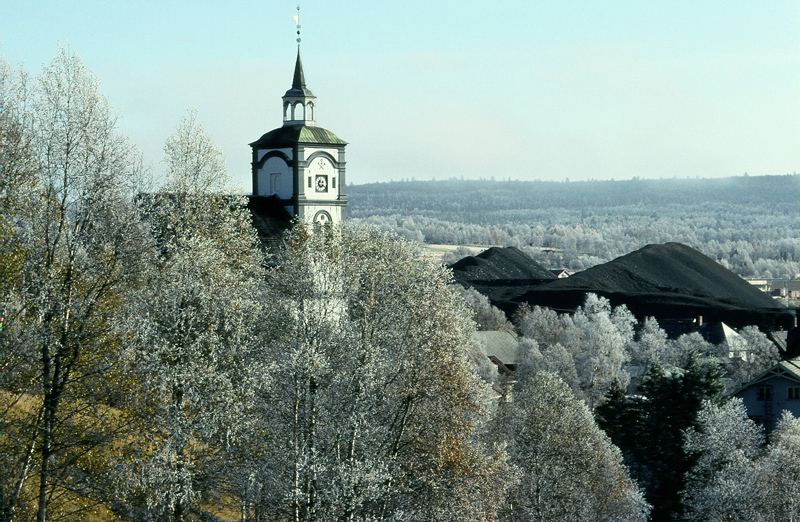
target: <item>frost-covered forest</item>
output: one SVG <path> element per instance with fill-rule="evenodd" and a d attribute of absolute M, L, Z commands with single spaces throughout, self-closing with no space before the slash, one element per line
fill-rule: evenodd
<path fill-rule="evenodd" d="M 670 341 L 654 320 L 639 328 L 629 311 L 590 294 L 575 315 L 522 307 L 511 323 L 480 294 L 454 286 L 448 269 L 421 256 L 416 245 L 378 227 L 349 223 L 344 227 L 297 225 L 276 249 L 263 249 L 242 196 L 232 196 L 221 153 L 191 110 L 164 144 L 167 178 L 161 187 L 149 185 L 136 148 L 118 131 L 116 115 L 77 55 L 63 51 L 34 79 L 1 62 L 3 183 L 0 210 L 2 329 L 0 333 L 0 521 L 110 520 L 132 521 L 642 521 L 664 517 L 785 521 L 800 517 L 800 513 L 800 421 L 785 415 L 767 442 L 736 401 L 724 397 L 724 379 L 743 381 L 777 361 L 775 347 L 756 329 L 743 329 L 739 360 L 727 358 L 728 347 L 711 346 L 695 334 Z M 514 331 L 520 338 L 515 376 L 500 375 L 473 334 L 477 328 Z"/>
<path fill-rule="evenodd" d="M 779 176 L 742 176 L 720 179 L 636 179 L 623 181 L 549 182 L 447 180 L 443 181 L 408 181 L 348 186 L 349 212 L 355 222 L 370 222 L 412 240 L 434 244 L 501 246 L 517 246 L 546 266 L 582 270 L 631 252 L 651 243 L 681 242 L 700 251 L 743 277 L 794 278 L 800 269 L 800 176 L 796 174 Z"/>
<path fill-rule="evenodd" d="M 740 402 L 728 398 L 726 394 L 779 361 L 778 349 L 757 327 L 742 328 L 736 348 L 744 357 L 729 357 L 730 345 L 712 345 L 695 332 L 671 340 L 653 317 L 641 326 L 624 306 L 612 308 L 606 299 L 589 294 L 584 305 L 571 315 L 536 307 L 519 309 L 512 324 L 480 294 L 471 288 L 462 293 L 480 329 L 515 331 L 521 336 L 516 355 L 515 384 L 512 403 L 501 402 L 495 415 L 501 424 L 515 426 L 531 415 L 545 418 L 516 432 L 505 430 L 525 440 L 533 439 L 541 451 L 558 451 L 542 448 L 551 430 L 559 431 L 561 437 L 578 436 L 571 428 L 553 426 L 566 421 L 563 412 L 551 417 L 541 412 L 533 413 L 534 403 L 527 388 L 539 379 L 557 377 L 561 387 L 571 392 L 572 397 L 594 414 L 595 421 L 622 456 L 623 463 L 651 508 L 652 520 L 789 520 L 800 515 L 800 490 L 785 496 L 783 492 L 800 484 L 800 463 L 795 459 L 776 462 L 784 452 L 782 444 L 800 444 L 800 420 L 787 416 L 780 421 L 769 445 L 765 445 L 762 432 L 747 416 Z M 514 454 L 519 442 L 511 438 L 511 461 L 519 465 L 524 478 L 511 497 L 534 482 L 549 480 L 550 463 L 536 463 L 537 452 L 530 446 Z M 546 486 L 557 492 L 563 483 L 579 479 L 567 473 Z M 589 462 L 567 464 L 568 469 L 578 475 Z M 547 518 L 539 514 L 519 520 L 558 520 L 558 516 Z M 721 411 L 725 411 L 730 423 L 716 425 Z M 751 496 L 740 505 L 733 500 L 739 494 Z M 746 454 L 738 455 L 733 450 L 746 443 Z M 770 477 L 766 483 L 750 482 L 755 477 Z M 753 438 L 740 440 L 745 434 L 755 434 Z M 560 490 L 559 494 L 569 498 L 570 492 Z M 518 507 L 529 500 L 516 499 Z M 769 474 L 783 465 L 781 473 Z M 748 513 L 740 518 L 730 513 Z M 580 490 L 592 489 L 586 483 Z"/>

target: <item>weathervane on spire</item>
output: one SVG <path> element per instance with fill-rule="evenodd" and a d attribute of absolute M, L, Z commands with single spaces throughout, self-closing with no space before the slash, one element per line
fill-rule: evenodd
<path fill-rule="evenodd" d="M 293 20 L 294 20 L 296 24 L 297 34 L 297 38 L 296 40 L 299 48 L 301 40 L 300 33 L 301 35 L 300 14 L 300 5 L 298 5 L 297 8 L 298 14 L 293 16 Z"/>

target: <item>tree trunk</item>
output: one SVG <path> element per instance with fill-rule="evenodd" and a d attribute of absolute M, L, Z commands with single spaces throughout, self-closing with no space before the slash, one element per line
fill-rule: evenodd
<path fill-rule="evenodd" d="M 409 412 L 413 401 L 413 397 L 406 397 L 403 402 L 402 411 L 402 416 L 400 420 L 400 424 L 397 430 L 397 434 L 393 442 L 389 458 L 393 461 L 398 457 L 400 443 L 405 432 Z M 380 520 L 385 520 L 388 503 L 389 498 L 391 494 L 392 483 L 393 483 L 391 475 L 387 481 L 385 496 L 382 503 L 381 509 Z"/>
<path fill-rule="evenodd" d="M 300 405 L 301 401 L 300 386 L 300 381 L 298 376 L 296 375 L 294 380 L 295 388 L 294 415 L 294 458 L 293 481 L 293 503 L 292 501 L 293 515 L 292 522 L 300 522 L 300 472 L 299 468 L 300 456 L 300 440 L 301 432 L 299 428 L 300 424 Z"/>
<path fill-rule="evenodd" d="M 312 375 L 309 380 L 309 404 L 308 444 L 310 456 L 315 459 L 316 443 L 316 400 L 317 384 L 315 379 Z M 313 520 L 316 500 L 316 472 L 312 471 L 308 476 L 306 493 L 307 497 L 306 514 L 305 518 L 309 521 Z"/>
<path fill-rule="evenodd" d="M 33 461 L 33 456 L 40 426 L 42 421 L 43 409 L 40 409 L 37 419 L 31 431 L 31 438 L 26 450 L 19 476 L 5 508 L 5 520 L 8 522 L 13 522 L 19 497 L 24 483 L 28 477 L 30 466 Z"/>
<path fill-rule="evenodd" d="M 178 497 L 173 506 L 173 522 L 183 522 L 185 513 L 185 506 L 184 499 L 186 491 L 186 486 L 183 477 L 183 470 L 185 465 L 184 458 L 184 445 L 182 441 L 180 446 L 175 449 L 176 467 L 179 482 Z M 180 384 L 173 389 L 173 404 L 178 410 L 182 406 L 184 394 L 183 387 Z"/>
<path fill-rule="evenodd" d="M 37 522 L 46 522 L 46 517 L 48 498 L 48 490 L 50 478 L 50 464 L 53 453 L 52 449 L 53 439 L 53 430 L 57 406 L 57 399 L 52 392 L 46 394 L 43 406 L 42 444 L 41 451 L 41 465 L 39 475 L 40 479 L 38 499 Z"/>

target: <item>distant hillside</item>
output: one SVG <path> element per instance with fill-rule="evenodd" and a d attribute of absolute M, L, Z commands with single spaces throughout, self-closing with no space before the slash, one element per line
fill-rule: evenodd
<path fill-rule="evenodd" d="M 396 213 L 420 213 L 445 216 L 467 223 L 493 222 L 496 215 L 510 216 L 519 211 L 555 208 L 583 212 L 605 211 L 618 207 L 646 207 L 651 212 L 674 205 L 687 206 L 721 204 L 764 208 L 792 204 L 795 211 L 800 197 L 800 176 L 794 174 L 779 176 L 747 176 L 707 179 L 635 179 L 623 181 L 584 181 L 576 182 L 475 180 L 405 181 L 348 186 L 349 208 L 350 215 L 355 218 Z"/>
<path fill-rule="evenodd" d="M 517 181 L 410 181 L 348 186 L 350 220 L 357 222 L 367 222 L 394 231 L 409 239 L 434 244 L 515 246 L 547 268 L 568 268 L 578 271 L 606 262 L 650 244 L 680 242 L 697 250 L 743 277 L 790 278 L 797 276 L 800 261 L 800 176 L 794 174 L 781 176 L 743 176 L 719 179 L 675 179 L 571 182 Z"/>

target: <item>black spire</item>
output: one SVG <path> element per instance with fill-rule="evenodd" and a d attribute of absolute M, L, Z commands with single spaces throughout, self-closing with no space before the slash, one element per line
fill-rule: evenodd
<path fill-rule="evenodd" d="M 292 86 L 292 89 L 298 89 L 305 90 L 306 86 L 304 78 L 304 74 L 300 54 L 299 47 L 298 45 L 298 50 L 295 68 Z"/>
<path fill-rule="evenodd" d="M 288 90 L 284 96 L 295 97 L 313 97 L 313 94 L 306 86 L 300 53 L 298 48 L 298 51 L 294 73 L 292 86 L 290 90 Z"/>

